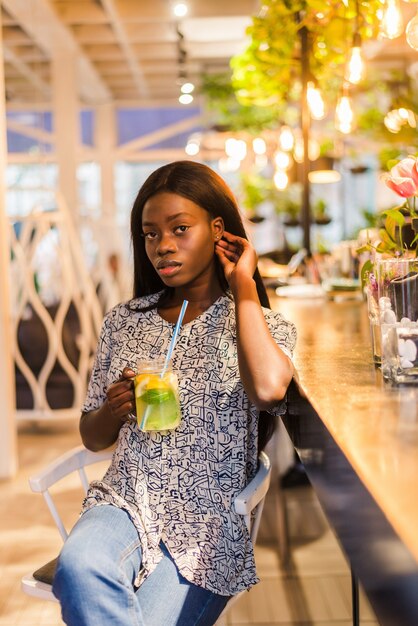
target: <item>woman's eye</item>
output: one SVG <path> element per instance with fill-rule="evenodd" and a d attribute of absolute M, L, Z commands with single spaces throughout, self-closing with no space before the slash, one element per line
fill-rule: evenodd
<path fill-rule="evenodd" d="M 189 226 L 183 225 L 178 225 L 174 230 L 179 233 L 182 234 L 186 232 L 189 228 Z"/>
<path fill-rule="evenodd" d="M 156 237 L 156 233 L 154 232 L 147 232 L 142 234 L 146 240 L 151 240 L 155 238 Z"/>

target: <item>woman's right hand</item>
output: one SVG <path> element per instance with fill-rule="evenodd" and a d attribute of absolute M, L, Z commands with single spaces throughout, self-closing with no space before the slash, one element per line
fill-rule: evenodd
<path fill-rule="evenodd" d="M 131 368 L 125 367 L 119 380 L 109 386 L 106 392 L 108 407 L 113 417 L 123 422 L 129 421 L 131 418 L 130 414 L 135 414 L 135 404 L 134 385 L 133 380 L 135 373 Z"/>

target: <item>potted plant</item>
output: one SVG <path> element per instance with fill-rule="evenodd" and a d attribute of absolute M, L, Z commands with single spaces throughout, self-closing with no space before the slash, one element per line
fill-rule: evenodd
<path fill-rule="evenodd" d="M 248 219 L 254 223 L 261 223 L 265 218 L 259 211 L 260 207 L 268 198 L 270 191 L 270 184 L 268 180 L 258 174 L 243 172 L 240 177 L 240 198 L 242 205 L 246 211 Z"/>
<path fill-rule="evenodd" d="M 301 197 L 302 190 L 300 183 L 293 183 L 283 190 L 278 190 L 271 180 L 268 196 L 268 199 L 272 204 L 277 214 L 282 216 L 284 226 L 293 227 L 300 225 Z"/>
<path fill-rule="evenodd" d="M 325 200 L 320 198 L 313 204 L 312 211 L 312 216 L 313 222 L 319 225 L 325 225 L 331 223 L 331 218 L 327 212 L 327 204 Z"/>

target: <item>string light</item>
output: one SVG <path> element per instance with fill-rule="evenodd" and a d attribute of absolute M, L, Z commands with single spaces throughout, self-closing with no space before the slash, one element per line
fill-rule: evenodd
<path fill-rule="evenodd" d="M 384 9 L 381 24 L 381 35 L 390 39 L 398 38 L 403 32 L 403 19 L 401 10 L 399 0 L 387 0 L 386 8 Z"/>
<path fill-rule="evenodd" d="M 293 149 L 295 141 L 291 128 L 288 126 L 282 126 L 279 136 L 279 140 L 278 140 L 280 148 L 285 152 L 290 151 Z"/>
<path fill-rule="evenodd" d="M 336 108 L 335 119 L 335 126 L 337 130 L 345 134 L 349 134 L 353 130 L 354 126 L 354 112 L 353 112 L 351 99 L 349 96 L 347 88 L 344 85 L 342 94 L 338 100 Z"/>
<path fill-rule="evenodd" d="M 310 138 L 308 142 L 308 156 L 310 161 L 314 161 L 319 158 L 320 154 L 320 147 L 319 143 L 316 139 Z M 293 152 L 293 156 L 294 160 L 298 163 L 302 163 L 304 159 L 304 150 L 303 141 L 302 137 L 298 137 L 296 140 Z"/>
<path fill-rule="evenodd" d="M 240 139 L 236 139 L 231 137 L 226 140 L 225 145 L 225 152 L 227 156 L 235 160 L 241 161 L 245 159 L 247 152 L 247 146 L 245 141 Z"/>
<path fill-rule="evenodd" d="M 257 137 L 258 138 L 254 138 L 252 144 L 253 150 L 256 155 L 264 155 L 266 152 L 266 143 L 263 138 Z"/>
<path fill-rule="evenodd" d="M 287 187 L 288 183 L 288 175 L 283 171 L 279 170 L 275 172 L 273 179 L 275 185 L 278 190 L 283 190 Z"/>
<path fill-rule="evenodd" d="M 391 132 L 395 134 L 400 132 L 401 128 L 407 124 L 412 128 L 416 128 L 417 122 L 415 113 L 411 110 L 404 107 L 399 107 L 391 110 L 387 113 L 384 119 L 384 123 L 386 128 Z"/>
<path fill-rule="evenodd" d="M 406 27 L 406 40 L 410 47 L 418 51 L 418 12 L 417 15 L 411 19 L 408 23 Z"/>
<path fill-rule="evenodd" d="M 362 57 L 361 48 L 361 38 L 360 33 L 356 32 L 353 38 L 353 42 L 348 61 L 346 70 L 345 79 L 353 84 L 357 84 L 361 81 L 364 76 L 365 69 L 364 62 Z"/>
<path fill-rule="evenodd" d="M 324 118 L 326 114 L 326 110 L 324 102 L 320 91 L 315 85 L 313 81 L 308 81 L 307 88 L 307 99 L 308 105 L 310 112 L 312 118 L 316 120 L 320 120 Z"/>
<path fill-rule="evenodd" d="M 276 165 L 278 169 L 283 170 L 284 170 L 289 168 L 291 164 L 291 159 L 288 153 L 281 151 L 277 151 L 274 156 L 274 160 Z"/>

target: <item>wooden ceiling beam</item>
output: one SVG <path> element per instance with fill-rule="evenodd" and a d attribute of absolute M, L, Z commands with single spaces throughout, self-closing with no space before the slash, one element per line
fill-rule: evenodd
<path fill-rule="evenodd" d="M 62 21 L 67 24 L 88 24 L 105 23 L 108 21 L 104 11 L 97 2 L 89 2 L 85 0 L 71 0 L 71 2 L 62 1 L 58 0 L 54 0 L 53 4 L 55 10 Z"/>
<path fill-rule="evenodd" d="M 101 79 L 91 62 L 83 52 L 68 28 L 61 22 L 47 0 L 8 0 L 2 0 L 3 7 L 18 21 L 21 28 L 25 30 L 38 46 L 46 53 L 49 58 L 53 57 L 57 49 L 65 49 L 76 55 L 78 63 L 79 85 L 79 94 L 81 99 L 86 101 L 103 102 L 111 99 L 111 94 Z"/>
<path fill-rule="evenodd" d="M 28 65 L 18 57 L 13 50 L 11 50 L 5 43 L 3 46 L 3 52 L 4 60 L 12 65 L 19 74 L 21 76 L 33 86 L 41 92 L 43 96 L 50 97 L 51 91 L 49 84 L 45 81 Z"/>
<path fill-rule="evenodd" d="M 167 0 L 115 0 L 114 4 L 120 20 L 132 23 L 137 23 L 153 21 L 157 23 L 175 21 L 170 4 Z M 203 17 L 234 16 L 256 14 L 259 9 L 259 2 L 255 0 L 210 0 L 193 0 L 189 5 L 189 17 Z M 88 24 L 103 23 L 107 21 L 106 15 L 97 3 L 80 0 L 63 1 L 55 0 L 54 6 L 61 19 L 68 24 Z"/>

